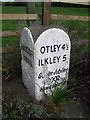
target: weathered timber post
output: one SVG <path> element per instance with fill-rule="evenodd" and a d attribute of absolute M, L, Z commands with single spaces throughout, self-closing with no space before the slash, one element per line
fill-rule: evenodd
<path fill-rule="evenodd" d="M 51 11 L 51 2 L 43 2 L 42 5 L 42 25 L 47 26 L 49 25 L 49 22 L 51 14 L 50 15 Z"/>
<path fill-rule="evenodd" d="M 35 2 L 28 2 L 27 5 L 27 13 L 30 14 L 35 14 Z M 31 26 L 34 22 L 34 20 L 29 20 L 31 21 L 28 20 L 27 22 L 28 26 Z"/>

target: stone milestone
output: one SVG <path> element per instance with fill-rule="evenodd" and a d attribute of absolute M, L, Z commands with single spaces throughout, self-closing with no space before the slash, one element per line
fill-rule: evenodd
<path fill-rule="evenodd" d="M 56 84 L 60 87 L 60 85 L 63 81 L 68 80 L 68 76 L 70 59 L 70 50 L 71 46 L 69 37 L 66 32 L 59 28 L 50 28 L 41 33 L 34 44 L 33 39 L 30 31 L 28 28 L 24 28 L 21 35 L 21 44 L 20 42 L 21 48 L 22 62 L 22 66 L 23 80 L 31 96 L 35 97 L 38 100 L 42 100 L 44 97 L 43 93 L 45 93 L 49 95 L 51 95 L 51 91 L 53 91 Z"/>

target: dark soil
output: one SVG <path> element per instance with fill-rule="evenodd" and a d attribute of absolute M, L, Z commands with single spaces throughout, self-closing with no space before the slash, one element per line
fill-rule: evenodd
<path fill-rule="evenodd" d="M 27 91 L 22 82 L 22 79 L 20 78 L 14 78 L 16 79 L 9 80 L 5 81 L 7 80 L 3 80 L 2 88 L 4 89 L 2 89 L 3 93 L 4 94 L 8 95 L 9 98 L 16 97 L 17 97 L 17 96 L 21 98 L 30 99 L 29 97 L 29 93 L 28 95 Z"/>

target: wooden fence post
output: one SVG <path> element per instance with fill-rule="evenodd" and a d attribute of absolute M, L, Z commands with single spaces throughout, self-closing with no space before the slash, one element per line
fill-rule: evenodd
<path fill-rule="evenodd" d="M 49 25 L 49 21 L 51 16 L 51 2 L 43 2 L 42 5 L 43 3 L 42 10 L 42 25 L 47 26 Z"/>
<path fill-rule="evenodd" d="M 30 14 L 35 14 L 35 2 L 28 2 L 27 5 L 27 13 Z M 28 20 L 27 22 L 28 26 L 31 26 L 34 22 L 34 20 Z"/>

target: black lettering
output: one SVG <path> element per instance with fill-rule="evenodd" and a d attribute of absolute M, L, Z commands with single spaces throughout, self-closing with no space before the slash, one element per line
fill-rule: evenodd
<path fill-rule="evenodd" d="M 66 44 L 66 50 L 68 50 L 68 44 Z"/>
<path fill-rule="evenodd" d="M 41 66 L 45 65 L 43 64 L 43 60 L 41 58 Z"/>
<path fill-rule="evenodd" d="M 40 67 L 40 60 L 39 58 L 38 64 Z"/>
<path fill-rule="evenodd" d="M 21 49 L 27 53 L 27 54 L 32 55 L 33 55 L 33 52 L 26 46 L 22 44 L 21 45 Z"/>
<path fill-rule="evenodd" d="M 63 62 L 66 61 L 66 55 L 63 55 Z"/>
<path fill-rule="evenodd" d="M 52 81 L 55 79 L 52 77 L 49 79 Z"/>
<path fill-rule="evenodd" d="M 50 64 L 48 62 L 48 58 L 45 58 L 44 61 L 45 61 L 45 65 Z"/>
<path fill-rule="evenodd" d="M 60 80 L 61 79 L 59 74 L 57 77 L 57 80 Z"/>
<path fill-rule="evenodd" d="M 52 60 L 51 62 L 52 59 L 50 57 L 50 64 L 53 64 Z"/>
<path fill-rule="evenodd" d="M 50 86 L 45 87 L 45 90 L 53 88 L 52 87 L 52 85 Z"/>
<path fill-rule="evenodd" d="M 62 56 L 57 56 L 57 61 L 60 62 L 60 57 Z"/>
<path fill-rule="evenodd" d="M 61 72 L 60 68 L 58 71 L 59 75 Z"/>
<path fill-rule="evenodd" d="M 63 44 L 62 49 L 65 50 L 65 44 Z"/>
<path fill-rule="evenodd" d="M 58 51 L 60 51 L 60 48 L 61 44 L 59 45 L 57 45 Z"/>
<path fill-rule="evenodd" d="M 57 74 L 57 68 L 54 73 L 54 75 Z"/>
<path fill-rule="evenodd" d="M 49 71 L 48 74 L 48 76 L 50 76 L 54 73 Z"/>
<path fill-rule="evenodd" d="M 51 45 L 51 52 L 53 52 L 53 47 Z"/>
<path fill-rule="evenodd" d="M 56 63 L 56 57 L 53 57 L 53 63 Z"/>
<path fill-rule="evenodd" d="M 46 46 L 47 50 L 47 54 L 49 51 L 50 46 Z"/>
<path fill-rule="evenodd" d="M 40 48 L 40 51 L 43 55 L 45 52 L 45 47 L 43 46 Z"/>
<path fill-rule="evenodd" d="M 25 62 L 26 62 L 30 65 L 31 65 L 32 68 L 33 66 L 31 62 L 30 59 L 28 59 L 25 55 L 24 58 Z"/>
<path fill-rule="evenodd" d="M 55 82 L 57 80 L 57 76 L 55 76 L 54 79 Z"/>
<path fill-rule="evenodd" d="M 41 87 L 40 89 L 40 93 L 42 91 L 45 91 L 45 87 Z"/>
<path fill-rule="evenodd" d="M 44 78 L 42 75 L 42 73 L 40 73 L 38 77 L 38 79 Z"/>
<path fill-rule="evenodd" d="M 58 45 L 54 45 L 54 52 L 56 52 L 56 46 Z"/>

